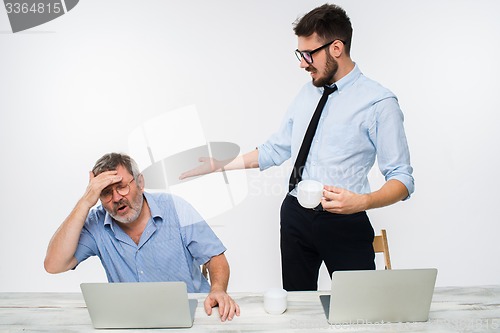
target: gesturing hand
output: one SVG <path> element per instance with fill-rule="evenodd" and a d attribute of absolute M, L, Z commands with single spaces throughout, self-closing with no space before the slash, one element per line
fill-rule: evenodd
<path fill-rule="evenodd" d="M 199 160 L 202 164 L 197 167 L 187 171 L 181 174 L 179 177 L 180 180 L 190 177 L 202 175 L 211 173 L 221 168 L 220 163 L 219 161 L 213 158 L 207 157 L 200 157 Z"/>

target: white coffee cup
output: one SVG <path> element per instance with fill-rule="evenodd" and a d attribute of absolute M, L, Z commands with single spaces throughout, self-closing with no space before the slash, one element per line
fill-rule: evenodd
<path fill-rule="evenodd" d="M 264 294 L 264 308 L 266 312 L 270 314 L 277 315 L 281 314 L 286 311 L 287 307 L 287 291 L 283 289 L 279 288 L 274 288 L 267 290 Z"/>
<path fill-rule="evenodd" d="M 313 208 L 317 207 L 320 203 L 323 195 L 323 184 L 317 181 L 313 180 L 302 180 L 297 187 L 297 197 L 299 204 L 305 208 Z"/>

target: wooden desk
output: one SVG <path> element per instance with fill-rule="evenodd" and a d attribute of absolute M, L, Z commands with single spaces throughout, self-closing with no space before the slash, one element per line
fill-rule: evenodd
<path fill-rule="evenodd" d="M 176 332 L 328 332 L 332 331 L 347 332 L 351 331 L 366 332 L 500 332 L 500 285 L 489 287 L 445 288 L 436 288 L 430 314 L 430 321 L 423 323 L 390 323 L 380 324 L 376 323 L 359 325 L 341 326 L 328 325 L 318 296 L 327 292 L 292 292 L 288 294 L 288 309 L 283 315 L 269 315 L 264 311 L 262 293 L 235 293 L 231 294 L 241 307 L 241 315 L 230 322 L 221 323 L 216 313 L 209 317 L 205 314 L 203 307 L 204 294 L 190 294 L 190 296 L 199 299 L 194 325 L 191 329 L 167 330 L 156 329 L 152 330 L 109 330 L 111 332 L 157 332 L 161 331 Z M 108 330 L 94 330 L 82 297 L 80 293 L 0 293 L 0 332 L 16 333 L 21 332 L 103 332 Z"/>

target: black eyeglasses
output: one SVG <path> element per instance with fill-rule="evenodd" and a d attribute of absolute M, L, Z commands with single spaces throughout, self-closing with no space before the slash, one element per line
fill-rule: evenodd
<path fill-rule="evenodd" d="M 101 202 L 107 203 L 107 202 L 111 201 L 111 200 L 113 196 L 113 187 L 107 187 L 101 192 L 100 197 Z M 119 185 L 115 187 L 116 191 L 119 195 L 124 196 L 128 195 L 130 191 L 130 185 L 135 179 L 134 177 L 130 182 L 125 185 Z"/>
<path fill-rule="evenodd" d="M 312 64 L 313 62 L 312 54 L 322 49 L 327 47 L 333 43 L 337 40 L 345 44 L 345 42 L 341 40 L 336 39 L 315 49 L 311 51 L 300 51 L 297 49 L 295 50 L 295 54 L 299 61 L 303 60 L 301 59 L 303 58 L 308 64 Z"/>

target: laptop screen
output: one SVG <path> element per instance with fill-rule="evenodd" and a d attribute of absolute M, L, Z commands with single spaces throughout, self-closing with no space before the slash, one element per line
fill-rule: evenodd
<path fill-rule="evenodd" d="M 370 323 L 427 321 L 428 317 L 438 269 L 426 269 L 379 270 L 363 271 L 337 271 L 332 274 L 332 284 L 331 295 L 321 296 L 322 302 L 325 309 L 329 324 L 357 324 Z"/>
<path fill-rule="evenodd" d="M 188 300 L 187 288 L 185 282 L 150 282 L 144 283 L 139 282 L 135 283 L 82 283 L 81 288 L 94 328 L 159 328 L 192 327 L 197 300 Z"/>

